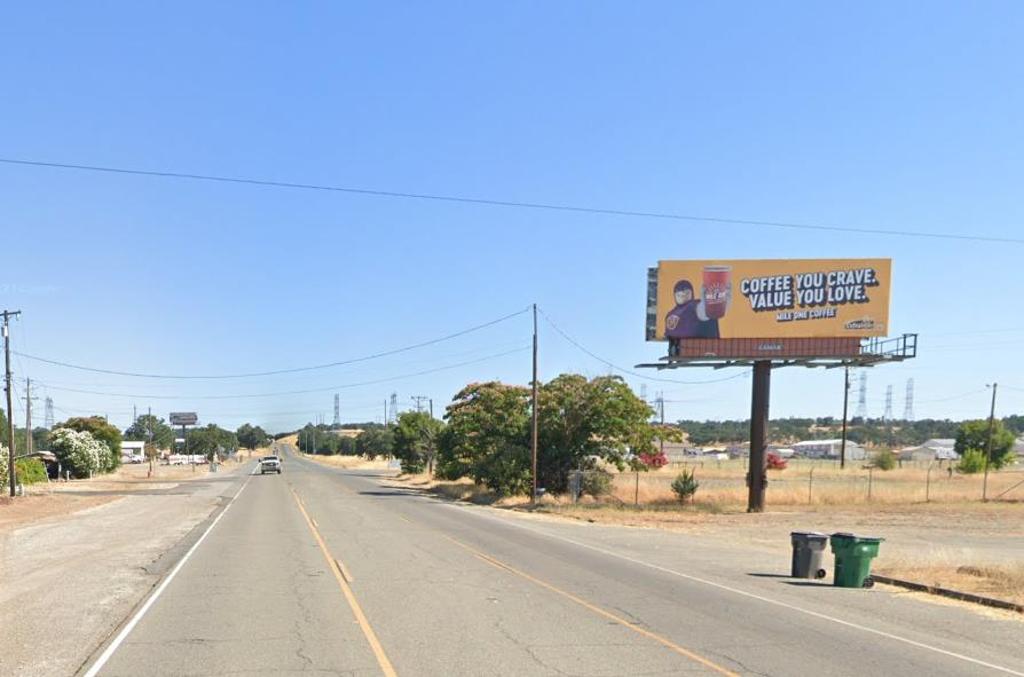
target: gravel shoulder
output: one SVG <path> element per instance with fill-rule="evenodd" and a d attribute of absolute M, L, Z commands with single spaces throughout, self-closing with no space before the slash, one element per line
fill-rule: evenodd
<path fill-rule="evenodd" d="M 129 467 L 115 475 L 88 481 L 49 485 L 49 489 L 0 507 L 0 581 L 0 647 L 0 674 L 35 675 L 74 674 L 85 660 L 116 628 L 173 563 L 175 553 L 197 527 L 204 523 L 237 485 L 250 465 L 235 465 L 214 474 L 207 471 L 161 467 L 155 480 L 137 476 L 143 466 Z"/>

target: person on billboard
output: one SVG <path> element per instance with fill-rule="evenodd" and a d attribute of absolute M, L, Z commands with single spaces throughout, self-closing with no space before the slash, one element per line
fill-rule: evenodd
<path fill-rule="evenodd" d="M 674 287 L 673 294 L 676 305 L 665 317 L 666 338 L 720 338 L 718 319 L 709 317 L 704 299 L 697 300 L 694 296 L 693 285 L 687 280 L 679 280 Z M 727 298 L 726 303 L 731 299 Z"/>

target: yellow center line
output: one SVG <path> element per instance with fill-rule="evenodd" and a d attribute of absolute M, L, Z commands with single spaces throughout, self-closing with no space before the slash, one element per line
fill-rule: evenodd
<path fill-rule="evenodd" d="M 354 616 L 369 644 L 383 673 L 387 677 L 397 677 L 397 673 L 387 656 L 376 634 L 369 623 L 350 586 L 341 567 L 341 563 L 331 555 L 326 544 L 295 490 L 291 489 L 296 503 L 339 585 L 351 609 Z"/>
<path fill-rule="evenodd" d="M 446 534 L 438 532 L 441 536 L 469 552 L 479 559 L 503 571 L 513 574 L 561 596 L 600 616 L 630 629 L 662 645 L 671 650 L 720 674 L 730 677 L 739 677 L 739 674 L 675 643 L 628 620 L 599 607 L 571 593 L 513 567 Z"/>

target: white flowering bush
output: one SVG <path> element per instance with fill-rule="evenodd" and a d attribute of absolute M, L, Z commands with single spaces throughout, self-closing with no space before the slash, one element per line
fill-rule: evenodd
<path fill-rule="evenodd" d="M 3 495 L 4 490 L 8 485 L 8 448 L 0 445 L 0 495 Z"/>
<path fill-rule="evenodd" d="M 64 468 L 70 470 L 72 476 L 79 478 L 87 477 L 92 473 L 106 472 L 110 467 L 110 452 L 107 446 L 87 432 L 81 432 L 66 428 L 58 428 L 50 433 L 50 444 L 51 450 L 58 458 Z"/>

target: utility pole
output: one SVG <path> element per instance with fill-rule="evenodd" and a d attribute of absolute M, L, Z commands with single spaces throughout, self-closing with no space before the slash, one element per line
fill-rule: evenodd
<path fill-rule="evenodd" d="M 535 303 L 532 305 L 533 315 L 532 372 L 532 387 L 531 400 L 532 404 L 531 433 L 532 479 L 532 503 L 536 504 L 538 491 L 538 385 L 537 381 L 538 375 L 538 344 L 537 321 L 537 307 Z"/>
<path fill-rule="evenodd" d="M 423 403 L 429 399 L 427 396 L 412 396 L 411 400 L 412 399 L 415 403 L 417 413 L 423 412 Z"/>
<path fill-rule="evenodd" d="M 991 384 L 992 391 L 992 395 L 986 447 L 983 484 L 983 501 L 987 501 L 987 483 L 989 468 L 991 461 L 992 441 L 994 429 L 994 415 L 998 383 L 996 383 Z"/>
<path fill-rule="evenodd" d="M 16 492 L 14 436 L 13 408 L 12 395 L 12 377 L 10 355 L 10 341 L 9 322 L 10 318 L 20 315 L 20 311 L 12 311 L 2 310 L 3 323 L 2 330 L 4 341 L 5 363 L 5 382 L 8 430 L 7 429 L 8 449 L 8 468 L 10 497 L 14 497 Z"/>
<path fill-rule="evenodd" d="M 844 399 L 842 425 L 842 433 L 840 455 L 840 469 L 845 468 L 846 454 L 847 430 L 848 403 L 849 399 L 850 384 L 849 375 L 849 365 L 845 366 L 844 389 Z"/>
<path fill-rule="evenodd" d="M 771 360 L 755 360 L 753 367 L 751 431 L 749 470 L 747 475 L 748 487 L 748 505 L 747 512 L 763 512 L 767 485 L 766 462 L 766 451 L 768 439 L 770 389 L 770 381 L 772 365 Z"/>
<path fill-rule="evenodd" d="M 659 391 L 657 400 L 658 404 L 660 417 L 660 424 L 662 428 L 661 432 L 659 435 L 659 450 L 661 455 L 664 456 L 664 428 L 665 422 L 664 393 Z"/>
<path fill-rule="evenodd" d="M 432 419 L 434 417 L 433 408 L 433 401 L 431 397 L 429 400 L 429 412 Z"/>

